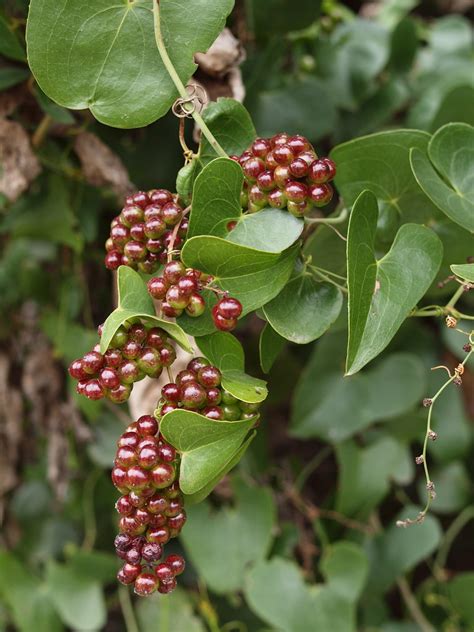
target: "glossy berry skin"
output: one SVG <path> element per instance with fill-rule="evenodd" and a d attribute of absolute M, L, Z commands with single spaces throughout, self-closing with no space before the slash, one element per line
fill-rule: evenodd
<path fill-rule="evenodd" d="M 147 596 L 155 592 L 158 587 L 158 580 L 153 574 L 149 573 L 142 573 L 135 578 L 134 591 L 138 596 Z"/>
<path fill-rule="evenodd" d="M 190 296 L 188 304 L 185 309 L 186 313 L 191 317 L 196 318 L 203 314 L 206 308 L 205 302 L 201 295 L 197 293 L 194 293 Z"/>
<path fill-rule="evenodd" d="M 157 566 L 155 570 L 156 576 L 160 582 L 165 582 L 174 578 L 174 574 L 173 570 L 171 566 L 165 563 L 162 563 Z"/>
<path fill-rule="evenodd" d="M 214 324 L 219 331 L 232 331 L 237 325 L 237 319 L 227 319 L 222 316 L 214 306 L 212 313 Z"/>
<path fill-rule="evenodd" d="M 180 389 L 180 393 L 181 401 L 186 408 L 194 409 L 202 406 L 206 402 L 207 396 L 206 390 L 197 382 L 186 382 Z"/>
<path fill-rule="evenodd" d="M 182 556 L 176 555 L 169 555 L 165 560 L 165 564 L 170 567 L 174 575 L 179 575 L 183 573 L 185 569 L 185 561 Z"/>
<path fill-rule="evenodd" d="M 220 300 L 216 305 L 216 307 L 221 315 L 225 318 L 239 318 L 242 312 L 242 306 L 240 302 L 236 299 L 231 297 L 227 297 Z"/>
<path fill-rule="evenodd" d="M 169 581 L 160 583 L 158 588 L 158 592 L 162 594 L 168 594 L 172 592 L 176 587 L 177 584 L 175 579 L 174 578 L 170 580 Z"/>
<path fill-rule="evenodd" d="M 134 564 L 126 563 L 120 570 L 117 575 L 117 579 L 123 584 L 127 585 L 132 584 L 136 580 L 139 575 L 141 571 L 141 564 Z"/>
<path fill-rule="evenodd" d="M 206 388 L 210 388 L 219 386 L 221 382 L 222 375 L 220 371 L 217 367 L 211 366 L 207 366 L 200 368 L 197 374 L 198 380 L 200 384 Z"/>

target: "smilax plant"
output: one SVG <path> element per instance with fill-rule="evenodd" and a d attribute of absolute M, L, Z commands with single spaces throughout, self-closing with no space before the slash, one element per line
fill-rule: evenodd
<path fill-rule="evenodd" d="M 145 127 L 171 110 L 179 119 L 177 142 L 184 144 L 185 120 L 193 119 L 202 136 L 197 152 L 185 149 L 185 163 L 177 175 L 175 192 L 158 187 L 129 195 L 113 220 L 105 247 L 105 266 L 116 273 L 119 305 L 99 328 L 99 340 L 94 348 L 69 366 L 79 393 L 93 400 L 105 398 L 118 405 L 128 400 L 136 381 L 167 376 L 155 407 L 129 425 L 119 437 L 111 479 L 121 495 L 116 504 L 119 518 L 115 549 L 123 564 L 117 578 L 140 595 L 171 592 L 186 564 L 180 555 L 164 553 L 169 541 L 180 533 L 186 521 L 186 507 L 201 502 L 239 461 L 257 433 L 260 405 L 268 395 L 265 381 L 246 374 L 243 348 L 232 332 L 240 320 L 254 312 L 264 323 L 259 348 L 261 367 L 267 373 L 287 341 L 305 346 L 331 330 L 340 338 L 347 325 L 346 381 L 363 369 L 389 345 L 407 318 L 438 317 L 465 337 L 464 358 L 453 371 L 443 366 L 449 377 L 437 392 L 422 401 L 427 410 L 426 431 L 422 452 L 416 459 L 426 476 L 426 505 L 415 519 L 399 519 L 400 527 L 423 521 L 436 494 L 436 482 L 430 477 L 428 443 L 439 439 L 431 412 L 446 389 L 459 386 L 474 346 L 473 315 L 459 311 L 459 302 L 474 286 L 474 262 L 452 259 L 445 243 L 450 230 L 474 232 L 474 128 L 464 123 L 448 123 L 433 135 L 417 130 L 386 131 L 338 144 L 326 158 L 303 135 L 282 131 L 268 138 L 257 137 L 249 112 L 234 99 L 220 99 L 203 107 L 203 91 L 192 83 L 195 53 L 207 50 L 224 26 L 234 0 L 142 0 L 66 3 L 58 20 L 56 0 L 31 0 L 27 31 L 29 63 L 40 88 L 55 102 L 70 109 L 88 109 L 102 124 L 122 128 Z M 317 247 L 323 229 L 337 243 L 326 264 Z M 178 347 L 189 355 L 185 370 L 175 371 Z M 295 418 L 296 433 L 305 436 L 303 419 Z"/>

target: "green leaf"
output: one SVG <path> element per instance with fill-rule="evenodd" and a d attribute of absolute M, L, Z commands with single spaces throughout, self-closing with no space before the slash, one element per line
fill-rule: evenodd
<path fill-rule="evenodd" d="M 415 59 L 419 43 L 418 39 L 417 26 L 415 21 L 409 17 L 405 17 L 396 25 L 391 34 L 391 47 L 389 64 L 392 69 L 397 72 L 404 73 L 409 71 Z"/>
<path fill-rule="evenodd" d="M 59 20 L 56 0 L 31 0 L 27 28 L 28 56 L 31 68 L 42 90 L 57 103 L 71 109 L 89 109 L 98 120 L 108 125 L 124 128 L 143 127 L 161 117 L 167 112 L 178 95 L 175 87 L 159 55 L 155 42 L 151 0 L 118 3 L 111 0 L 89 0 L 79 3 L 65 3 Z M 233 6 L 233 0 L 217 0 L 211 3 L 206 0 L 161 0 L 161 28 L 168 53 L 182 82 L 186 84 L 196 68 L 193 57 L 196 52 L 207 50 L 222 29 Z M 48 32 L 48 46 L 44 45 L 45 32 Z"/>
<path fill-rule="evenodd" d="M 262 252 L 275 253 L 281 253 L 295 243 L 303 232 L 304 222 L 285 211 L 267 208 L 255 213 L 242 216 L 233 230 L 226 237 L 227 241 L 254 249 Z"/>
<path fill-rule="evenodd" d="M 263 401 L 268 395 L 265 381 L 247 375 L 244 371 L 244 355 L 243 350 L 239 342 L 231 333 L 217 332 L 211 335 L 200 337 L 196 342 L 201 351 L 213 365 L 218 367 L 222 373 L 222 386 L 241 401 L 256 403 Z"/>
<path fill-rule="evenodd" d="M 140 625 L 141 632 L 206 632 L 206 628 L 203 622 L 194 613 L 192 600 L 185 590 L 178 588 L 170 594 L 166 595 L 162 595 L 155 593 L 144 599 L 139 600 L 136 606 L 136 610 Z M 128 590 L 125 586 L 124 590 Z"/>
<path fill-rule="evenodd" d="M 430 137 L 426 133 L 413 130 L 398 130 L 378 133 L 356 139 L 336 146 L 330 154 L 337 165 L 336 185 L 347 206 L 351 206 L 362 191 L 368 189 L 376 195 L 382 210 L 387 207 L 393 210 L 403 222 L 425 223 L 438 216 L 439 212 L 420 189 L 411 171 L 409 159 L 409 150 L 413 147 L 426 151 Z"/>
<path fill-rule="evenodd" d="M 139 318 L 163 329 L 186 351 L 192 354 L 192 348 L 184 331 L 175 323 L 163 320 L 156 316 L 153 302 L 147 290 L 146 284 L 138 273 L 126 266 L 120 266 L 117 274 L 118 294 L 118 307 L 112 312 L 104 323 L 101 339 L 101 352 L 103 353 L 107 350 L 114 335 L 121 325 L 130 320 Z"/>
<path fill-rule="evenodd" d="M 183 314 L 179 317 L 179 325 L 187 335 L 194 337 L 197 337 L 214 333 L 216 330 L 212 315 L 212 308 L 217 302 L 217 298 L 214 292 L 207 290 L 201 291 L 201 296 L 205 299 L 206 308 L 203 314 L 197 318 L 188 316 L 184 310 Z"/>
<path fill-rule="evenodd" d="M 260 364 L 263 372 L 268 374 L 276 359 L 286 344 L 286 339 L 276 332 L 267 322 L 261 333 L 259 340 L 259 350 Z"/>
<path fill-rule="evenodd" d="M 190 216 L 187 238 L 202 235 L 215 235 L 223 238 L 228 234 L 227 223 L 240 217 L 241 213 L 240 198 L 243 180 L 243 174 L 240 165 L 234 161 L 224 158 L 217 158 L 204 167 L 194 183 L 192 209 Z"/>
<path fill-rule="evenodd" d="M 264 314 L 270 324 L 276 332 L 286 339 L 298 344 L 306 344 L 318 338 L 327 331 L 337 318 L 341 310 L 343 301 L 341 291 L 332 284 L 319 282 L 311 275 L 305 273 L 291 280 L 275 298 L 263 307 Z"/>
<path fill-rule="evenodd" d="M 18 39 L 7 20 L 4 16 L 0 14 L 0 54 L 11 59 L 19 61 L 26 61 L 26 54 L 23 46 Z"/>
<path fill-rule="evenodd" d="M 420 402 L 426 390 L 426 371 L 422 362 L 414 355 L 406 353 L 398 353 L 387 356 L 372 369 L 351 377 L 343 377 L 344 353 L 344 337 L 335 333 L 326 336 L 317 344 L 294 392 L 290 429 L 291 435 L 299 438 L 318 437 L 331 442 L 339 442 L 349 437 L 377 421 L 394 418 L 410 410 Z"/>
<path fill-rule="evenodd" d="M 213 490 L 223 477 L 228 473 L 239 463 L 253 439 L 255 438 L 257 431 L 253 430 L 244 441 L 239 449 L 234 454 L 230 461 L 227 462 L 206 485 L 197 492 L 193 494 L 186 494 L 185 496 L 186 506 L 202 502 Z"/>
<path fill-rule="evenodd" d="M 79 252 L 82 248 L 82 237 L 76 228 L 77 222 L 71 206 L 70 193 L 64 180 L 55 175 L 51 175 L 44 182 L 44 188 L 38 193 L 21 197 L 9 210 L 8 214 L 0 226 L 0 232 L 8 232 L 15 237 L 24 237 L 64 244 Z"/>
<path fill-rule="evenodd" d="M 60 621 L 54 609 L 46 586 L 15 558 L 11 553 L 0 551 L 0 594 L 4 602 L 12 612 L 13 621 L 19 632 L 30 632 L 34 630 L 38 632 L 59 632 L 63 629 Z"/>
<path fill-rule="evenodd" d="M 374 509 L 384 498 L 389 493 L 391 480 L 395 475 L 399 467 L 410 455 L 405 446 L 389 437 L 384 437 L 365 448 L 359 448 L 352 440 L 336 446 L 336 454 L 340 472 L 337 492 L 336 509 L 344 515 L 356 516 L 361 520 L 366 520 Z"/>
<path fill-rule="evenodd" d="M 186 242 L 182 250 L 181 257 L 187 267 L 193 267 L 215 276 L 222 288 L 241 301 L 245 313 L 252 311 L 263 305 L 274 297 L 283 288 L 290 276 L 299 251 L 296 245 L 279 254 L 263 252 L 216 237 L 210 236 L 200 236 L 192 238 Z"/>
<path fill-rule="evenodd" d="M 469 231 L 474 232 L 474 181 L 472 176 L 474 169 L 474 127 L 463 123 L 453 123 L 444 126 L 433 136 L 428 147 L 428 156 L 420 150 L 413 149 L 410 157 L 413 172 L 421 188 L 436 206 L 447 215 L 450 219 Z"/>
<path fill-rule="evenodd" d="M 441 101 L 433 119 L 431 123 L 430 130 L 435 131 L 444 125 L 453 121 L 466 123 L 470 125 L 474 125 L 474 111 L 470 106 L 474 100 L 474 87 L 470 85 L 458 85 L 446 93 Z"/>
<path fill-rule="evenodd" d="M 268 561 L 258 563 L 249 573 L 245 590 L 246 600 L 252 610 L 273 628 L 287 632 L 325 632 L 332 630 L 339 632 L 355 632 L 355 601 L 364 583 L 367 572 L 367 562 L 360 548 L 356 545 L 341 541 L 327 548 L 321 567 L 327 578 L 326 584 L 307 585 L 303 580 L 300 569 L 292 562 L 275 557 Z"/>
<path fill-rule="evenodd" d="M 72 114 L 66 109 L 59 106 L 53 101 L 37 86 L 35 90 L 35 96 L 37 101 L 44 113 L 50 116 L 55 121 L 64 124 L 73 124 L 75 120 Z"/>
<path fill-rule="evenodd" d="M 298 31 L 305 28 L 319 17 L 320 13 L 320 0 L 299 0 L 297 12 L 284 0 L 253 0 L 249 0 L 248 5 L 248 17 L 250 29 L 257 39 L 264 41 L 273 37 L 279 38 L 291 31 Z M 272 29 L 268 28 L 269 15 L 272 15 Z"/>
<path fill-rule="evenodd" d="M 450 266 L 451 270 L 455 275 L 464 280 L 474 283 L 474 264 L 454 264 Z"/>
<path fill-rule="evenodd" d="M 415 224 L 404 224 L 398 232 L 390 250 L 382 259 L 375 261 L 374 245 L 377 217 L 376 200 L 371 192 L 363 192 L 354 205 L 350 219 L 347 244 L 349 305 L 349 330 L 346 369 L 348 375 L 354 374 L 374 358 L 386 347 L 410 312 L 425 293 L 433 281 L 442 261 L 442 245 L 438 237 L 428 228 Z"/>
<path fill-rule="evenodd" d="M 418 564 L 436 550 L 442 537 L 442 531 L 438 522 L 433 516 L 427 515 L 423 523 L 407 528 L 396 527 L 396 520 L 413 519 L 418 515 L 420 508 L 406 505 L 398 515 L 390 521 L 390 525 L 385 532 L 367 543 L 367 553 L 370 564 L 370 572 L 367 590 L 377 594 L 386 592 L 398 578 L 415 568 Z"/>
<path fill-rule="evenodd" d="M 80 575 L 70 566 L 50 561 L 46 570 L 46 579 L 51 599 L 63 622 L 74 629 L 90 630 L 100 629 L 106 622 L 107 613 L 106 606 L 100 583 L 90 577 Z"/>
<path fill-rule="evenodd" d="M 92 462 L 102 468 L 109 469 L 114 460 L 117 449 L 117 438 L 118 430 L 116 417 L 111 414 L 109 415 L 102 415 L 96 422 L 93 427 L 94 433 L 94 440 L 87 445 L 87 453 Z"/>
<path fill-rule="evenodd" d="M 181 410 L 176 410 L 164 415 L 160 425 L 160 430 L 167 441 L 181 453 L 180 476 L 180 487 L 183 493 L 190 495 L 200 491 L 220 474 L 231 461 L 239 450 L 246 436 L 255 423 L 255 418 L 232 422 L 211 420 L 197 413 Z"/>
<path fill-rule="evenodd" d="M 436 489 L 436 499 L 432 502 L 431 510 L 436 513 L 447 514 L 458 512 L 468 505 L 471 498 L 471 484 L 469 475 L 463 463 L 459 461 L 454 461 L 440 468 L 430 468 L 430 478 L 434 481 Z M 418 491 L 420 502 L 425 502 L 426 496 L 426 481 L 418 480 Z"/>
<path fill-rule="evenodd" d="M 336 110 L 333 98 L 327 84 L 319 79 L 311 77 L 304 80 L 292 81 L 285 87 L 261 91 L 258 96 L 257 103 L 251 110 L 255 123 L 257 131 L 260 136 L 270 136 L 283 130 L 291 134 L 302 134 L 314 141 L 319 139 L 332 132 L 336 124 Z"/>
<path fill-rule="evenodd" d="M 250 486 L 238 478 L 233 480 L 235 499 L 232 507 L 223 507 L 217 512 L 208 501 L 189 508 L 187 526 L 182 535 L 182 541 L 192 563 L 209 588 L 216 594 L 224 594 L 236 591 L 243 587 L 246 570 L 264 558 L 268 551 L 273 538 L 272 533 L 276 518 L 276 508 L 270 489 Z"/>
<path fill-rule="evenodd" d="M 474 603 L 472 597 L 474 593 L 474 572 L 469 573 L 460 573 L 451 580 L 447 585 L 448 593 L 454 609 L 456 613 L 460 615 L 465 623 L 471 628 L 474 626 Z"/>
<path fill-rule="evenodd" d="M 25 68 L 15 67 L 4 67 L 0 69 L 0 91 L 5 90 L 26 80 L 30 75 L 29 70 Z"/>

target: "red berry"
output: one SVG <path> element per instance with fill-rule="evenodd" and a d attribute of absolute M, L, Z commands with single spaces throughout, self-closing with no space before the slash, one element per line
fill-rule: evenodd
<path fill-rule="evenodd" d="M 120 378 L 118 374 L 114 369 L 106 367 L 100 371 L 99 376 L 99 381 L 101 385 L 105 388 L 110 389 L 116 388 L 120 383 Z"/>
<path fill-rule="evenodd" d="M 159 461 L 159 448 L 150 446 L 149 447 L 145 447 L 139 452 L 138 461 L 140 466 L 146 469 L 150 469 L 156 465 Z"/>
<path fill-rule="evenodd" d="M 156 189 L 149 192 L 149 197 L 152 203 L 162 206 L 173 200 L 172 194 L 168 191 L 164 189 Z"/>
<path fill-rule="evenodd" d="M 306 176 L 308 172 L 309 167 L 307 162 L 299 157 L 290 163 L 289 167 L 289 171 L 291 175 L 298 178 L 302 178 Z"/>
<path fill-rule="evenodd" d="M 147 193 L 142 191 L 137 191 L 139 192 L 134 193 L 132 197 L 132 200 L 134 204 L 142 208 L 144 208 L 149 204 L 150 200 Z"/>
<path fill-rule="evenodd" d="M 113 389 L 109 391 L 108 395 L 107 395 L 109 399 L 113 402 L 118 404 L 123 403 L 128 400 L 132 389 L 130 385 L 121 384 Z"/>
<path fill-rule="evenodd" d="M 127 585 L 133 583 L 139 575 L 141 571 L 141 564 L 134 564 L 126 563 L 120 570 L 117 575 L 117 579 L 123 584 Z"/>
<path fill-rule="evenodd" d="M 272 147 L 275 147 L 283 145 L 287 143 L 289 138 L 288 134 L 284 133 L 281 133 L 274 135 L 270 140 Z"/>
<path fill-rule="evenodd" d="M 329 173 L 329 177 L 328 180 L 331 181 L 336 175 L 336 166 L 334 162 L 329 158 L 323 158 L 322 160 L 325 162 Z"/>
<path fill-rule="evenodd" d="M 258 138 L 252 143 L 251 150 L 254 156 L 261 158 L 265 158 L 271 148 L 271 143 L 266 139 L 262 138 Z"/>
<path fill-rule="evenodd" d="M 162 216 L 164 221 L 166 225 L 170 226 L 174 226 L 181 220 L 182 216 L 182 210 L 180 206 L 174 203 L 168 203 L 163 207 L 162 212 Z"/>
<path fill-rule="evenodd" d="M 237 319 L 227 319 L 223 317 L 220 313 L 213 311 L 213 318 L 214 324 L 216 328 L 222 331 L 229 331 L 234 330 L 238 323 Z"/>
<path fill-rule="evenodd" d="M 138 433 L 142 436 L 150 436 L 154 437 L 158 431 L 158 423 L 154 416 L 150 415 L 142 415 L 137 421 L 137 429 Z"/>
<path fill-rule="evenodd" d="M 222 375 L 220 371 L 217 367 L 213 366 L 205 366 L 199 370 L 197 375 L 199 383 L 207 389 L 219 386 L 221 382 Z"/>
<path fill-rule="evenodd" d="M 192 293 L 188 300 L 188 304 L 185 309 L 186 313 L 191 317 L 198 317 L 202 315 L 206 309 L 206 305 L 204 300 L 202 296 L 197 293 Z"/>
<path fill-rule="evenodd" d="M 135 511 L 134 517 L 138 524 L 143 525 L 147 525 L 150 520 L 151 516 L 148 511 L 144 508 L 137 508 Z"/>
<path fill-rule="evenodd" d="M 81 364 L 82 368 L 84 372 L 90 375 L 96 375 L 102 367 L 104 363 L 104 358 L 98 351 L 92 351 L 85 354 L 82 359 Z"/>
<path fill-rule="evenodd" d="M 307 187 L 303 183 L 295 181 L 289 181 L 285 186 L 285 194 L 288 200 L 294 202 L 302 202 L 306 199 L 308 192 Z"/>
<path fill-rule="evenodd" d="M 224 415 L 223 411 L 220 407 L 216 406 L 212 407 L 207 407 L 205 408 L 201 411 L 204 416 L 210 419 L 217 420 L 222 420 L 224 419 Z"/>
<path fill-rule="evenodd" d="M 113 226 L 111 227 L 110 238 L 113 244 L 118 251 L 122 252 L 125 245 L 128 241 L 130 237 L 130 232 L 128 228 L 123 224 L 118 222 Z"/>
<path fill-rule="evenodd" d="M 187 274 L 180 278 L 177 284 L 178 289 L 181 296 L 188 297 L 199 288 L 195 279 Z"/>
<path fill-rule="evenodd" d="M 186 273 L 186 269 L 184 265 L 179 261 L 171 261 L 165 265 L 163 272 L 163 277 L 166 283 L 170 285 L 177 283 L 182 276 Z"/>
<path fill-rule="evenodd" d="M 145 226 L 144 222 L 140 222 L 132 225 L 130 229 L 130 235 L 133 240 L 140 242 L 146 241 Z"/>
<path fill-rule="evenodd" d="M 308 140 L 304 137 L 300 135 L 295 135 L 288 138 L 287 143 L 288 145 L 295 154 L 299 154 L 304 151 L 307 151 L 312 149 L 311 145 Z"/>
<path fill-rule="evenodd" d="M 215 307 L 222 317 L 229 319 L 239 318 L 242 312 L 242 305 L 239 300 L 232 297 L 226 297 L 219 300 Z M 211 384 L 208 385 L 211 386 Z"/>
<path fill-rule="evenodd" d="M 163 345 L 168 338 L 167 334 L 161 329 L 157 327 L 152 328 L 148 331 L 147 342 L 147 346 L 152 347 L 158 349 Z"/>
<path fill-rule="evenodd" d="M 97 379 L 91 379 L 86 383 L 84 390 L 84 395 L 88 398 L 92 400 L 98 400 L 104 397 L 105 393 L 100 383 Z"/>
<path fill-rule="evenodd" d="M 161 308 L 162 313 L 166 316 L 170 318 L 177 318 L 182 314 L 183 310 L 184 309 L 177 309 L 173 307 L 167 302 L 166 301 L 162 303 Z"/>
<path fill-rule="evenodd" d="M 120 215 L 120 219 L 123 224 L 128 227 L 134 224 L 142 222 L 144 217 L 142 208 L 135 205 L 124 207 Z"/>
<path fill-rule="evenodd" d="M 181 399 L 182 404 L 187 408 L 194 409 L 199 408 L 206 403 L 207 395 L 206 390 L 198 383 L 196 382 L 188 382 L 180 387 Z"/>
<path fill-rule="evenodd" d="M 171 402 L 176 403 L 179 401 L 180 393 L 178 385 L 174 383 L 170 383 L 163 386 L 161 392 L 162 396 L 167 402 Z"/>
<path fill-rule="evenodd" d="M 141 353 L 137 361 L 137 364 L 140 370 L 144 372 L 146 375 L 157 378 L 161 374 L 162 368 L 160 357 L 160 352 L 152 347 L 146 347 Z"/>
<path fill-rule="evenodd" d="M 265 170 L 265 164 L 261 159 L 254 157 L 250 157 L 242 166 L 242 168 L 245 176 L 251 181 L 255 181 L 260 174 Z"/>
<path fill-rule="evenodd" d="M 315 206 L 319 207 L 323 206 L 327 204 L 331 201 L 333 193 L 331 186 L 328 184 L 322 184 L 320 185 L 315 185 L 309 188 L 309 194 L 312 201 Z"/>
<path fill-rule="evenodd" d="M 178 286 L 179 285 L 172 285 L 168 290 L 166 296 L 166 301 L 173 309 L 178 310 L 183 310 L 187 306 L 189 301 L 189 297 L 182 294 Z"/>
<path fill-rule="evenodd" d="M 161 415 L 164 416 L 164 415 L 177 409 L 178 407 L 176 404 L 172 403 L 166 403 L 162 406 L 161 411 Z"/>
<path fill-rule="evenodd" d="M 74 379 L 79 380 L 87 379 L 87 373 L 83 370 L 81 358 L 73 361 L 70 365 L 68 369 L 69 373 Z"/>
<path fill-rule="evenodd" d="M 169 286 L 166 282 L 162 277 L 153 277 L 148 281 L 147 285 L 148 291 L 152 297 L 158 300 L 163 300 L 165 297 Z"/>
<path fill-rule="evenodd" d="M 105 367 L 118 368 L 122 361 L 122 356 L 120 352 L 115 349 L 109 349 L 104 355 Z"/>
<path fill-rule="evenodd" d="M 148 562 L 154 562 L 158 561 L 162 557 L 163 551 L 162 546 L 157 543 L 149 542 L 144 545 L 142 549 L 141 554 L 144 560 Z"/>
<path fill-rule="evenodd" d="M 158 454 L 160 459 L 165 462 L 169 463 L 173 462 L 176 458 L 176 451 L 171 445 L 167 444 L 163 444 L 158 447 Z"/>
<path fill-rule="evenodd" d="M 185 561 L 182 556 L 178 555 L 170 555 L 165 559 L 165 563 L 171 568 L 174 575 L 181 575 L 185 568 Z"/>
<path fill-rule="evenodd" d="M 330 179 L 330 171 L 324 159 L 316 160 L 310 165 L 308 176 L 310 182 L 316 184 L 322 184 L 326 182 Z"/>
<path fill-rule="evenodd" d="M 155 572 L 157 577 L 161 582 L 165 582 L 173 578 L 174 574 L 173 570 L 171 566 L 165 563 L 162 563 L 156 566 Z"/>
<path fill-rule="evenodd" d="M 288 166 L 278 165 L 274 171 L 274 175 L 275 183 L 281 188 L 283 188 L 291 178 Z"/>
<path fill-rule="evenodd" d="M 180 531 L 184 525 L 186 521 L 186 514 L 184 510 L 182 510 L 182 512 L 176 516 L 170 517 L 168 521 L 168 525 L 170 530 L 175 531 Z"/>
<path fill-rule="evenodd" d="M 127 482 L 130 489 L 135 490 L 140 490 L 145 488 L 150 481 L 149 473 L 141 467 L 137 466 L 132 466 L 127 473 Z"/>
<path fill-rule="evenodd" d="M 278 189 L 268 194 L 268 202 L 270 207 L 275 208 L 284 208 L 287 201 L 286 196 L 282 190 Z"/>
<path fill-rule="evenodd" d="M 175 579 L 174 578 L 170 580 L 165 582 L 160 583 L 158 587 L 158 592 L 162 594 L 168 594 L 172 592 L 176 587 L 177 583 Z"/>
<path fill-rule="evenodd" d="M 136 448 L 139 441 L 138 436 L 136 432 L 126 432 L 122 434 L 117 442 L 118 447 L 123 447 Z"/>
<path fill-rule="evenodd" d="M 166 230 L 166 225 L 161 217 L 154 217 L 152 218 L 148 218 L 144 226 L 144 234 L 147 238 L 151 239 L 156 240 L 163 236 Z"/>
<path fill-rule="evenodd" d="M 172 464 L 164 463 L 160 463 L 154 467 L 151 471 L 151 481 L 153 486 L 158 489 L 163 489 L 169 486 L 174 480 L 176 475 L 175 469 Z"/>
<path fill-rule="evenodd" d="M 149 529 L 146 536 L 148 541 L 151 542 L 161 544 L 166 544 L 170 538 L 170 534 L 169 529 L 165 526 L 160 527 Z"/>
<path fill-rule="evenodd" d="M 265 170 L 258 176 L 257 180 L 257 184 L 259 188 L 263 191 L 267 192 L 273 190 L 276 186 L 275 179 L 274 181 L 273 171 Z"/>
<path fill-rule="evenodd" d="M 110 250 L 106 255 L 104 262 L 107 269 L 112 270 L 116 270 L 122 263 L 122 257 L 121 253 L 117 250 Z"/>
<path fill-rule="evenodd" d="M 300 202 L 288 201 L 287 205 L 287 209 L 290 213 L 296 217 L 303 217 L 308 209 L 308 202 L 305 200 Z"/>
<path fill-rule="evenodd" d="M 124 248 L 124 253 L 131 261 L 135 262 L 142 261 L 145 259 L 147 252 L 146 246 L 144 244 L 137 241 L 128 241 Z"/>
<path fill-rule="evenodd" d="M 155 494 L 148 500 L 148 510 L 153 514 L 160 514 L 164 512 L 168 507 L 168 501 L 165 496 L 159 494 Z"/>
<path fill-rule="evenodd" d="M 295 157 L 290 147 L 286 144 L 282 144 L 274 148 L 273 153 L 274 158 L 276 162 L 280 165 L 288 165 L 292 162 Z"/>
<path fill-rule="evenodd" d="M 139 596 L 147 596 L 153 593 L 158 587 L 158 580 L 153 574 L 149 573 L 142 573 L 135 579 L 134 590 L 135 594 Z"/>
<path fill-rule="evenodd" d="M 118 552 L 118 550 L 125 551 L 129 548 L 132 542 L 132 538 L 127 534 L 119 534 L 115 537 L 114 544 L 115 548 Z"/>
<path fill-rule="evenodd" d="M 136 458 L 135 449 L 130 447 L 120 447 L 117 451 L 116 456 L 115 463 L 120 466 L 127 468 L 135 464 L 136 462 Z"/>
<path fill-rule="evenodd" d="M 119 375 L 121 382 L 128 385 L 131 384 L 139 379 L 141 375 L 141 372 L 136 362 L 130 360 L 121 365 L 118 370 Z"/>
<path fill-rule="evenodd" d="M 130 497 L 127 495 L 120 497 L 117 501 L 115 507 L 118 513 L 122 515 L 130 515 L 134 511 L 134 507 L 130 500 Z"/>
<path fill-rule="evenodd" d="M 176 383 L 179 387 L 187 383 L 194 382 L 196 381 L 197 377 L 197 373 L 191 370 L 187 369 L 186 369 L 179 372 L 176 377 Z"/>
<path fill-rule="evenodd" d="M 219 404 L 221 400 L 221 390 L 218 388 L 210 388 L 208 389 L 207 390 L 207 403 L 211 406 L 213 406 Z"/>
<path fill-rule="evenodd" d="M 173 346 L 167 343 L 165 343 L 159 350 L 161 364 L 165 367 L 171 366 L 176 359 L 176 352 Z"/>
<path fill-rule="evenodd" d="M 198 371 L 202 368 L 210 365 L 209 361 L 204 357 L 200 356 L 194 358 L 188 363 L 187 368 L 190 371 L 197 375 Z"/>
<path fill-rule="evenodd" d="M 128 489 L 127 470 L 119 466 L 115 466 L 112 470 L 111 476 L 113 484 L 117 489 L 123 493 L 125 493 Z"/>

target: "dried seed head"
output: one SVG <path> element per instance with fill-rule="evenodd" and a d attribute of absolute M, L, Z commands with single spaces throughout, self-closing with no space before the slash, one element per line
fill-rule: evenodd
<path fill-rule="evenodd" d="M 463 350 L 467 353 L 471 352 L 472 348 L 471 344 L 468 343 L 463 346 Z"/>
<path fill-rule="evenodd" d="M 462 380 L 458 375 L 457 377 L 453 379 L 453 384 L 455 384 L 457 386 L 461 386 L 462 384 Z"/>
<path fill-rule="evenodd" d="M 416 456 L 415 461 L 417 465 L 423 464 L 424 463 L 424 459 L 423 455 L 418 455 L 420 456 Z"/>
<path fill-rule="evenodd" d="M 430 430 L 428 434 L 428 438 L 433 441 L 436 441 L 438 437 L 438 434 L 435 432 L 431 430 Z"/>
<path fill-rule="evenodd" d="M 448 328 L 454 328 L 457 326 L 457 322 L 456 318 L 453 317 L 448 315 L 446 318 L 446 324 Z"/>
<path fill-rule="evenodd" d="M 432 399 L 430 398 L 424 398 L 422 402 L 423 406 L 426 407 L 430 407 L 432 404 Z"/>

